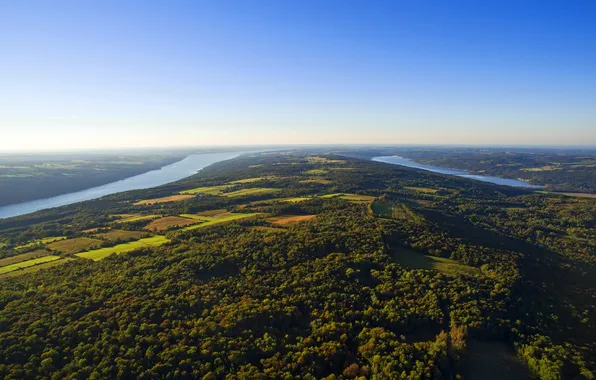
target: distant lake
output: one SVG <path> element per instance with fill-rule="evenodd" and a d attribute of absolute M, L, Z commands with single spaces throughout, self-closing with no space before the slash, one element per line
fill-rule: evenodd
<path fill-rule="evenodd" d="M 521 180 L 504 178 L 492 176 L 475 175 L 463 170 L 460 170 L 445 168 L 417 163 L 411 160 L 398 156 L 383 156 L 371 158 L 374 161 L 381 162 L 415 168 L 438 173 L 452 175 L 495 184 L 508 186 L 528 188 L 535 188 L 537 189 L 542 188 L 545 186 L 533 185 Z"/>
<path fill-rule="evenodd" d="M 195 174 L 200 170 L 216 162 L 227 160 L 249 152 L 228 152 L 224 153 L 211 153 L 191 155 L 182 160 L 155 170 L 104 185 L 76 192 L 64 194 L 49 198 L 31 201 L 0 207 L 0 218 L 6 218 L 23 215 L 45 209 L 57 207 L 94 199 L 121 192 L 140 189 L 145 189 L 163 185 L 169 183 L 188 177 Z"/>

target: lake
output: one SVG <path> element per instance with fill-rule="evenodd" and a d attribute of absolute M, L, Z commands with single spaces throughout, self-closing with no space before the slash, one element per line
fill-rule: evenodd
<path fill-rule="evenodd" d="M 495 184 L 508 186 L 539 189 L 545 186 L 533 185 L 521 180 L 504 178 L 492 176 L 475 175 L 463 170 L 459 170 L 439 167 L 417 163 L 409 159 L 398 156 L 383 156 L 371 158 L 373 161 L 399 165 L 433 172 L 461 177 Z"/>
<path fill-rule="evenodd" d="M 49 198 L 36 200 L 0 207 L 0 218 L 7 218 L 26 214 L 45 209 L 57 207 L 94 199 L 113 194 L 132 190 L 152 188 L 182 179 L 195 174 L 201 169 L 214 163 L 233 158 L 242 154 L 251 152 L 227 152 L 223 153 L 215 153 L 197 154 L 191 155 L 182 160 L 155 170 L 104 185 L 75 192 L 60 195 Z"/>

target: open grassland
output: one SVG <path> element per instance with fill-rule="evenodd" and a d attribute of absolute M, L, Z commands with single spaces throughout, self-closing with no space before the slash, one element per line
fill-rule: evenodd
<path fill-rule="evenodd" d="M 115 221 L 114 221 L 110 223 L 130 223 L 145 220 L 160 218 L 162 216 L 160 215 L 155 214 L 149 215 L 141 215 L 127 214 L 127 216 Z"/>
<path fill-rule="evenodd" d="M 260 214 L 258 213 L 236 214 L 229 213 L 228 215 L 219 217 L 215 217 L 202 223 L 186 227 L 182 230 L 190 230 L 198 228 L 202 228 L 222 223 L 239 220 L 246 219 Z"/>
<path fill-rule="evenodd" d="M 547 165 L 546 166 L 529 168 L 521 168 L 521 170 L 531 172 L 535 172 L 548 171 L 559 170 L 563 168 L 559 166 Z"/>
<path fill-rule="evenodd" d="M 473 267 L 461 264 L 454 260 L 422 254 L 406 248 L 395 249 L 392 255 L 395 261 L 399 264 L 410 269 L 421 269 L 436 270 L 449 275 L 480 275 L 481 273 L 480 269 Z"/>
<path fill-rule="evenodd" d="M 63 240 L 67 238 L 66 236 L 58 236 L 56 237 L 51 237 L 35 240 L 23 245 L 15 247 L 16 250 L 20 250 L 29 248 L 34 247 L 39 245 L 43 245 L 58 241 Z"/>
<path fill-rule="evenodd" d="M 408 186 L 404 187 L 409 190 L 419 192 L 431 194 L 437 193 L 439 190 L 431 188 L 421 187 L 406 187 Z"/>
<path fill-rule="evenodd" d="M 137 231 L 115 230 L 110 230 L 110 231 L 103 233 L 96 234 L 95 237 L 104 240 L 112 241 L 123 240 L 135 240 L 139 239 L 147 233 L 141 231 Z"/>
<path fill-rule="evenodd" d="M 309 200 L 314 199 L 313 197 L 295 197 L 291 198 L 285 198 L 277 199 L 282 202 L 294 203 L 301 202 Z"/>
<path fill-rule="evenodd" d="M 376 201 L 371 204 L 371 208 L 373 215 L 378 217 L 385 218 L 392 218 L 393 216 L 393 204 L 389 202 Z"/>
<path fill-rule="evenodd" d="M 309 179 L 301 180 L 298 182 L 307 184 L 310 183 L 314 183 L 326 185 L 327 184 L 332 183 L 332 181 L 330 180 L 325 179 L 321 178 L 320 179 L 314 178 Z"/>
<path fill-rule="evenodd" d="M 144 200 L 134 203 L 134 205 L 150 205 L 155 204 L 172 202 L 181 201 L 194 198 L 194 195 L 188 194 L 177 194 L 179 195 L 175 195 L 159 198 Z"/>
<path fill-rule="evenodd" d="M 239 184 L 256 182 L 261 180 L 272 179 L 275 177 L 269 176 L 267 177 L 257 177 L 244 179 L 228 182 L 231 184 Z"/>
<path fill-rule="evenodd" d="M 374 216 L 384 218 L 388 218 L 400 220 L 407 220 L 419 222 L 423 220 L 423 217 L 413 212 L 410 208 L 405 205 L 395 205 L 389 202 L 374 201 L 371 205 L 371 210 Z"/>
<path fill-rule="evenodd" d="M 23 268 L 2 274 L 0 274 L 0 279 L 11 277 L 14 277 L 39 271 L 40 270 L 49 268 L 61 265 L 73 260 L 73 258 L 60 258 L 59 260 L 55 260 Z"/>
<path fill-rule="evenodd" d="M 230 186 L 228 185 L 219 185 L 217 186 L 201 187 L 183 191 L 179 193 L 183 195 L 186 194 L 194 195 L 199 194 L 216 195 L 220 194 L 223 190 Z"/>
<path fill-rule="evenodd" d="M 6 266 L 0 267 L 0 274 L 8 273 L 17 270 L 29 267 L 48 262 L 61 259 L 60 256 L 46 256 L 28 260 L 27 260 L 12 264 Z"/>
<path fill-rule="evenodd" d="M 265 219 L 270 223 L 278 225 L 290 225 L 315 219 L 316 215 L 283 215 L 281 216 L 277 216 Z"/>
<path fill-rule="evenodd" d="M 201 216 L 214 217 L 223 213 L 225 213 L 228 211 L 225 209 L 219 209 L 215 210 L 210 210 L 199 212 L 195 214 L 188 214 L 182 215 L 180 216 L 188 217 Z M 185 216 L 188 215 L 190 216 Z"/>
<path fill-rule="evenodd" d="M 530 378 L 527 368 L 522 364 L 515 354 L 514 350 L 504 342 L 493 341 L 493 342 L 470 339 L 466 351 L 466 366 L 464 374 L 466 379 L 495 379 L 522 380 Z"/>
<path fill-rule="evenodd" d="M 346 162 L 345 160 L 333 159 L 329 159 L 324 157 L 316 156 L 308 156 L 306 160 L 310 163 L 329 164 L 345 164 Z"/>
<path fill-rule="evenodd" d="M 119 254 L 129 252 L 141 248 L 160 246 L 169 242 L 169 240 L 164 236 L 160 235 L 142 239 L 132 242 L 117 245 L 113 247 L 103 248 L 86 252 L 75 254 L 79 257 L 96 261 L 103 259 L 113 254 Z"/>
<path fill-rule="evenodd" d="M 148 230 L 157 232 L 166 230 L 173 227 L 181 227 L 186 226 L 191 224 L 195 224 L 199 222 L 195 219 L 187 218 L 176 216 L 169 216 L 160 218 L 153 221 L 144 228 Z"/>
<path fill-rule="evenodd" d="M 0 267 L 2 267 L 10 265 L 24 261 L 40 257 L 49 255 L 49 252 L 44 250 L 36 250 L 18 255 L 2 259 L 0 259 Z"/>
<path fill-rule="evenodd" d="M 346 194 L 341 196 L 340 197 L 340 198 L 351 202 L 360 203 L 366 203 L 371 202 L 375 200 L 374 196 L 361 195 L 353 194 Z"/>
<path fill-rule="evenodd" d="M 236 191 L 225 193 L 220 194 L 227 197 L 240 197 L 244 196 L 257 195 L 270 194 L 281 191 L 281 189 L 273 188 L 251 188 L 247 189 L 243 189 Z"/>
<path fill-rule="evenodd" d="M 101 240 L 85 237 L 76 238 L 58 241 L 47 245 L 48 248 L 54 251 L 57 251 L 66 254 L 71 254 L 79 252 L 86 249 L 90 249 L 94 248 L 99 247 L 102 242 Z"/>
<path fill-rule="evenodd" d="M 562 195 L 570 197 L 587 198 L 589 198 L 596 199 L 596 194 L 586 193 L 580 193 L 560 192 L 555 192 L 537 191 L 540 193 L 552 195 Z"/>
<path fill-rule="evenodd" d="M 310 175 L 321 175 L 325 174 L 329 172 L 329 170 L 325 169 L 312 169 L 304 172 L 305 174 Z"/>

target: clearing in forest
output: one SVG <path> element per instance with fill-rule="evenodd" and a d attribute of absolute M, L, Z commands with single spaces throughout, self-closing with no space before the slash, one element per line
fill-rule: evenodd
<path fill-rule="evenodd" d="M 66 236 L 58 236 L 56 237 L 51 237 L 39 239 L 35 240 L 23 245 L 15 247 L 15 250 L 20 250 L 30 248 L 35 246 L 48 244 L 56 241 L 63 240 L 67 238 Z"/>
<path fill-rule="evenodd" d="M 194 195 L 188 194 L 177 194 L 179 195 L 175 195 L 158 198 L 138 201 L 139 202 L 134 203 L 134 205 L 149 205 L 163 203 L 173 202 L 185 200 L 194 198 Z"/>
<path fill-rule="evenodd" d="M 445 274 L 454 275 L 470 275 L 472 276 L 481 274 L 480 269 L 462 264 L 454 260 L 445 258 L 422 254 L 407 248 L 399 247 L 393 250 L 392 256 L 397 263 L 409 269 L 419 269 L 436 270 Z"/>
<path fill-rule="evenodd" d="M 223 190 L 230 186 L 228 185 L 220 185 L 216 186 L 202 187 L 186 190 L 180 192 L 180 194 L 187 194 L 194 195 L 199 194 L 216 195 L 220 194 Z"/>
<path fill-rule="evenodd" d="M 0 279 L 19 276 L 25 274 L 32 273 L 40 270 L 49 268 L 61 265 L 73 260 L 73 258 L 59 258 L 58 260 L 54 260 L 38 264 L 24 268 L 1 274 L 0 275 Z"/>
<path fill-rule="evenodd" d="M 103 259 L 113 254 L 119 254 L 128 252 L 142 248 L 159 246 L 167 243 L 170 241 L 164 236 L 160 235 L 146 238 L 131 242 L 117 245 L 112 247 L 104 248 L 76 254 L 79 257 L 96 261 Z"/>
<path fill-rule="evenodd" d="M 0 267 L 0 274 L 2 274 L 29 267 L 56 260 L 58 260 L 62 257 L 58 256 L 45 256 L 20 262 L 5 266 Z"/>
<path fill-rule="evenodd" d="M 191 230 L 199 228 L 203 228 L 217 224 L 238 220 L 245 219 L 259 215 L 259 213 L 235 214 L 233 213 L 227 213 L 223 214 L 220 214 L 214 217 L 202 217 L 205 222 L 186 227 L 182 230 Z"/>
<path fill-rule="evenodd" d="M 325 179 L 321 178 L 319 179 L 315 178 L 311 178 L 309 179 L 301 180 L 298 182 L 307 184 L 310 183 L 314 183 L 326 185 L 327 184 L 332 183 L 332 181 L 330 180 Z"/>
<path fill-rule="evenodd" d="M 97 234 L 94 236 L 103 240 L 113 241 L 122 240 L 126 241 L 129 240 L 136 240 L 141 238 L 148 233 L 141 231 L 133 231 L 119 230 L 111 230 L 107 232 Z"/>
<path fill-rule="evenodd" d="M 176 216 L 169 216 L 160 218 L 153 221 L 146 226 L 145 229 L 157 232 L 166 230 L 172 227 L 181 227 L 186 226 L 191 224 L 195 224 L 199 222 L 195 219 L 187 218 Z"/>
<path fill-rule="evenodd" d="M 272 176 L 271 176 L 268 176 L 264 177 L 257 177 L 244 179 L 232 181 L 228 183 L 232 184 L 239 184 L 256 182 L 262 180 L 267 180 L 276 178 Z"/>
<path fill-rule="evenodd" d="M 321 175 L 325 174 L 329 172 L 329 170 L 325 169 L 312 169 L 304 172 L 305 174 L 310 175 Z"/>
<path fill-rule="evenodd" d="M 522 380 L 530 378 L 527 368 L 522 364 L 516 356 L 514 350 L 504 342 L 498 342 L 480 341 L 472 338 L 468 343 L 466 354 L 466 359 L 465 378 L 474 379 L 499 380 L 503 379 L 514 380 Z"/>
<path fill-rule="evenodd" d="M 281 216 L 277 216 L 265 219 L 270 223 L 278 225 L 290 225 L 315 219 L 316 215 L 283 215 Z"/>
<path fill-rule="evenodd" d="M 115 216 L 123 216 L 122 219 L 117 220 L 115 221 L 110 222 L 112 223 L 130 223 L 139 221 L 143 220 L 154 219 L 161 217 L 162 215 L 153 214 L 151 215 L 147 215 L 124 214 Z"/>
<path fill-rule="evenodd" d="M 409 190 L 419 192 L 431 194 L 437 193 L 439 191 L 438 189 L 423 187 L 407 187 L 407 186 L 403 188 L 405 188 Z"/>
<path fill-rule="evenodd" d="M 231 192 L 230 192 L 219 194 L 228 197 L 237 197 L 255 195 L 259 195 L 270 194 L 281 191 L 281 189 L 275 188 L 250 188 L 246 189 L 243 189 Z"/>
<path fill-rule="evenodd" d="M 2 259 L 0 259 L 0 267 L 4 267 L 10 265 L 22 262 L 24 261 L 49 255 L 49 252 L 44 250 L 35 250 L 30 252 Z"/>
<path fill-rule="evenodd" d="M 60 252 L 66 254 L 71 254 L 79 252 L 86 249 L 90 249 L 95 248 L 100 246 L 102 242 L 101 240 L 94 239 L 86 237 L 80 237 L 76 238 L 58 241 L 48 244 L 47 247 L 52 250 Z"/>

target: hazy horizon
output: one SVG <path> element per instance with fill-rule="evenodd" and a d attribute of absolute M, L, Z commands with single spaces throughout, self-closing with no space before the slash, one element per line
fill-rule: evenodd
<path fill-rule="evenodd" d="M 0 62 L 0 152 L 54 152 L 142 148 L 140 149 L 270 145 L 373 145 L 548 146 L 596 147 L 596 15 L 596 3 L 587 1 L 476 2 L 470 1 L 439 2 L 275 1 L 168 2 L 112 1 L 93 2 L 24 0 L 0 2 L 0 44 L 3 58 Z"/>

